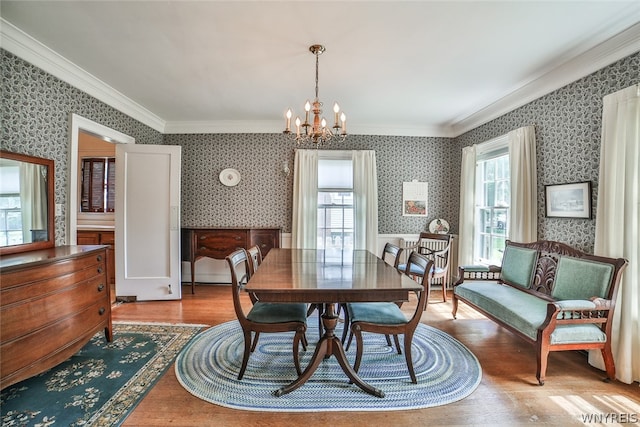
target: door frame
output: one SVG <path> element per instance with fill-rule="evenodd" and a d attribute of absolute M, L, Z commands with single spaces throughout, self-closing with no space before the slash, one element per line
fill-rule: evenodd
<path fill-rule="evenodd" d="M 123 143 L 130 143 L 135 144 L 135 138 L 115 130 L 96 122 L 71 112 L 69 122 L 69 132 L 70 138 L 68 172 L 69 177 L 68 181 L 69 185 L 67 195 L 67 217 L 65 244 L 74 246 L 77 242 L 77 224 L 79 191 L 78 182 L 79 153 L 78 155 L 79 137 L 80 130 L 89 133 L 110 143 L 118 144 Z"/>

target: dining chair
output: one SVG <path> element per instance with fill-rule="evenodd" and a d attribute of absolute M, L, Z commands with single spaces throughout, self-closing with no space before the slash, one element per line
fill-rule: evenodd
<path fill-rule="evenodd" d="M 263 259 L 261 251 L 258 245 L 254 245 L 247 249 L 248 258 L 249 262 L 249 267 L 247 275 L 247 280 L 255 274 Z M 250 293 L 250 299 L 254 305 L 258 300 L 254 293 Z"/>
<path fill-rule="evenodd" d="M 386 242 L 380 259 L 393 266 L 397 269 L 399 262 L 403 252 L 403 249 L 398 246 L 388 242 Z M 344 346 L 349 329 L 350 323 L 349 313 L 346 309 L 346 304 L 340 304 L 338 314 L 342 311 L 344 314 L 344 326 L 341 341 Z M 401 354 L 399 341 L 397 336 L 394 336 L 395 343 L 399 354 Z M 388 345 L 391 346 L 391 341 L 389 335 L 385 335 Z"/>
<path fill-rule="evenodd" d="M 370 303 L 350 303 L 346 305 L 351 322 L 350 329 L 351 333 L 346 347 L 347 351 L 354 336 L 356 340 L 356 356 L 353 369 L 357 372 L 361 364 L 364 344 L 362 332 L 368 332 L 395 336 L 404 335 L 404 348 L 405 358 L 412 382 L 417 384 L 417 379 L 414 371 L 411 350 L 413 335 L 420 321 L 422 314 L 426 307 L 430 290 L 430 275 L 422 275 L 421 280 L 422 290 L 418 292 L 418 302 L 412 317 L 408 320 L 398 304 L 390 302 Z M 416 252 L 412 252 L 407 262 L 408 272 L 413 267 L 418 267 L 430 272 L 434 261 Z M 404 273 L 410 277 L 410 273 Z M 401 349 L 398 347 L 399 355 Z"/>
<path fill-rule="evenodd" d="M 293 355 L 295 367 L 298 375 L 302 373 L 299 360 L 299 347 L 301 343 L 306 351 L 306 305 L 294 303 L 268 303 L 257 301 L 246 315 L 242 306 L 240 295 L 243 285 L 241 278 L 250 267 L 247 251 L 243 249 L 238 249 L 226 257 L 231 273 L 233 302 L 237 318 L 243 331 L 244 341 L 244 350 L 242 364 L 238 376 L 238 380 L 242 379 L 245 372 L 250 354 L 255 349 L 260 333 L 270 333 L 294 331 L 293 344 Z M 252 331 L 255 335 L 252 344 Z"/>
<path fill-rule="evenodd" d="M 446 290 L 451 256 L 452 236 L 449 234 L 439 234 L 422 232 L 416 244 L 402 248 L 406 251 L 415 251 L 426 256 L 433 261 L 432 274 L 432 283 L 438 280 L 442 283 L 442 290 L 443 302 L 447 302 Z M 414 265 L 410 270 L 410 275 L 416 278 L 424 276 L 424 271 L 419 267 Z M 396 266 L 400 271 L 404 272 L 406 268 L 406 264 L 399 262 Z"/>
<path fill-rule="evenodd" d="M 250 275 L 256 274 L 255 273 L 262 262 L 263 258 L 260 248 L 257 244 L 248 248 L 247 251 L 249 259 L 250 265 Z"/>

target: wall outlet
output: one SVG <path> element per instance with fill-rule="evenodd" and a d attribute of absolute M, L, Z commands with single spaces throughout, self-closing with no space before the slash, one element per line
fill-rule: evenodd
<path fill-rule="evenodd" d="M 63 211 L 63 204 L 55 204 L 55 216 L 61 216 Z"/>

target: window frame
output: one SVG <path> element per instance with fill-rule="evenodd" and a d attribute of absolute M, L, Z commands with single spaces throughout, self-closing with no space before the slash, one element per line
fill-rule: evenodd
<path fill-rule="evenodd" d="M 500 265 L 503 256 L 491 255 L 497 252 L 503 253 L 505 243 L 509 236 L 511 179 L 510 174 L 510 155 L 508 147 L 508 135 L 503 135 L 477 146 L 475 171 L 476 177 L 473 243 L 474 241 L 473 255 L 474 263 Z M 496 164 L 492 179 L 487 179 L 485 168 L 489 162 L 496 161 L 506 157 L 506 171 L 498 178 L 498 164 Z M 498 184 L 506 182 L 506 196 L 501 200 L 503 204 L 498 204 Z M 492 201 L 488 203 L 489 184 L 493 184 Z M 498 217 L 498 211 L 504 211 L 504 217 L 501 225 Z M 486 213 L 488 213 L 488 224 Z"/>
<path fill-rule="evenodd" d="M 355 229 L 355 212 L 353 180 L 353 175 L 350 180 L 352 185 L 342 187 L 338 186 L 324 187 L 320 185 L 320 178 L 318 181 L 317 196 L 317 249 L 326 249 L 337 250 L 353 249 L 353 245 Z M 338 208 L 342 210 L 342 227 L 337 229 L 340 236 L 340 247 L 333 246 L 328 249 L 326 244 L 327 232 L 333 234 L 334 227 L 326 225 L 327 209 Z M 350 162 L 351 166 L 351 173 L 353 174 L 353 163 L 351 151 L 327 151 L 318 154 L 318 175 L 320 175 L 322 160 L 341 160 Z M 320 198 L 321 194 L 329 194 L 332 193 L 338 193 L 343 203 L 338 204 L 332 203 L 321 203 Z M 351 210 L 351 228 L 345 228 L 347 215 L 345 215 L 345 210 Z M 345 194 L 350 195 L 351 203 L 344 203 L 345 199 Z M 336 236 L 330 236 L 334 243 Z"/>

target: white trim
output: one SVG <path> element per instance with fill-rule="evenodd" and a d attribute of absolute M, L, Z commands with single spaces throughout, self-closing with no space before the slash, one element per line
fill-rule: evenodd
<path fill-rule="evenodd" d="M 536 79 L 516 89 L 502 98 L 465 117 L 457 118 L 448 124 L 440 126 L 403 126 L 380 124 L 362 124 L 348 128 L 350 135 L 384 135 L 391 136 L 456 137 L 601 69 L 640 50 L 640 23 L 636 23 L 627 29 L 585 52 L 572 60 L 559 65 Z M 282 126 L 282 121 L 202 121 L 168 122 L 109 86 L 81 68 L 72 63 L 4 19 L 0 17 L 0 47 L 10 52 L 120 111 L 160 132 L 168 134 L 193 133 L 279 133 Z M 631 9 L 628 18 L 636 9 Z"/>
<path fill-rule="evenodd" d="M 71 62 L 4 19 L 0 17 L 0 47 L 80 90 L 103 102 L 121 112 L 160 132 L 164 132 L 165 121 L 158 116 L 100 80 L 96 77 Z"/>
<path fill-rule="evenodd" d="M 508 146 L 508 133 L 489 140 L 476 145 L 476 158 L 478 158 L 494 151 L 502 149 Z"/>
<path fill-rule="evenodd" d="M 69 149 L 68 180 L 69 186 L 67 190 L 67 222 L 65 243 L 68 245 L 75 245 L 77 240 L 77 222 L 79 190 L 78 189 L 78 161 L 79 131 L 82 130 L 89 132 L 112 143 L 135 143 L 135 138 L 129 136 L 98 123 L 73 113 L 69 116 L 69 130 L 70 140 Z"/>
<path fill-rule="evenodd" d="M 571 60 L 562 64 L 536 79 L 467 117 L 456 121 L 452 126 L 454 138 L 465 133 L 556 90 L 568 85 L 640 50 L 640 22 Z"/>

